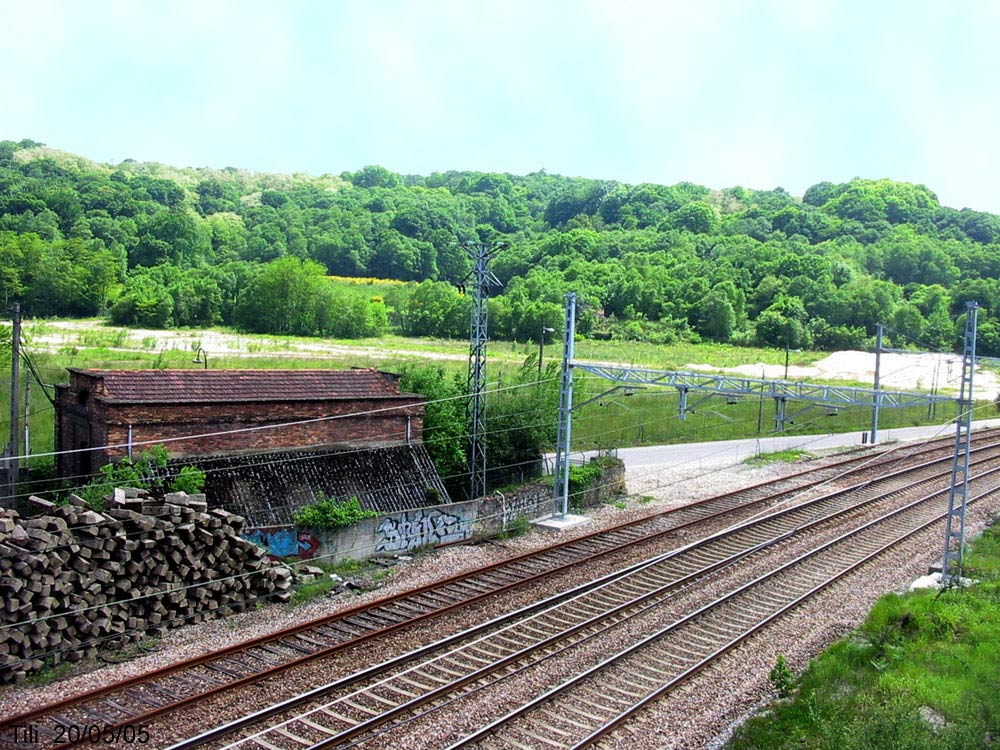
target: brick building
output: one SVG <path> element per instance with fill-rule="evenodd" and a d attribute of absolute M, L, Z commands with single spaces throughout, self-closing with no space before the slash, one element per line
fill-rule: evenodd
<path fill-rule="evenodd" d="M 415 394 L 400 393 L 396 375 L 372 369 L 334 370 L 150 370 L 108 371 L 70 368 L 70 384 L 57 386 L 55 447 L 58 452 L 57 469 L 60 476 L 71 477 L 90 474 L 101 466 L 127 454 L 130 443 L 137 452 L 161 441 L 173 458 L 199 456 L 233 456 L 252 452 L 407 445 L 421 441 L 425 398 Z"/>

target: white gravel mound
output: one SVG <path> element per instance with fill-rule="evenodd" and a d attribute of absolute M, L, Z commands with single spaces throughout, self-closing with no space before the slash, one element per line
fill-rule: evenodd
<path fill-rule="evenodd" d="M 891 390 L 938 390 L 947 394 L 957 392 L 960 384 L 962 364 L 959 354 L 905 353 L 882 353 L 880 382 L 883 388 Z M 809 366 L 789 366 L 788 379 L 843 380 L 866 384 L 873 383 L 875 368 L 875 353 L 846 350 L 833 353 Z M 701 371 L 719 371 L 735 373 L 748 377 L 784 378 L 785 366 L 756 363 L 727 368 L 716 368 L 708 365 L 696 364 L 685 365 L 685 369 Z M 980 399 L 995 399 L 1000 391 L 1000 380 L 994 371 L 977 368 L 974 378 L 975 398 Z"/>

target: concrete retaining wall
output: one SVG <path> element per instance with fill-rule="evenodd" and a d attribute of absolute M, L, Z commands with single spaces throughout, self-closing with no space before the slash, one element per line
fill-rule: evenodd
<path fill-rule="evenodd" d="M 479 500 L 437 505 L 418 509 L 382 514 L 336 530 L 298 528 L 286 525 L 245 529 L 244 537 L 267 548 L 273 556 L 336 562 L 349 558 L 360 559 L 407 552 L 419 548 L 472 541 L 500 534 L 521 517 L 531 519 L 551 513 L 551 486 L 545 481 L 521 487 L 512 492 L 495 494 Z M 591 507 L 624 490 L 624 466 L 619 462 L 605 467 L 600 477 L 577 505 Z"/>
<path fill-rule="evenodd" d="M 521 488 L 512 493 L 496 495 L 476 501 L 452 503 L 379 515 L 336 530 L 297 528 L 293 526 L 278 526 L 248 529 L 243 532 L 244 538 L 266 547 L 273 556 L 305 559 L 321 558 L 326 562 L 336 562 L 347 558 L 362 559 L 384 555 L 404 553 L 417 548 L 471 541 L 499 534 L 520 517 L 534 518 L 551 511 L 551 491 L 547 486 L 540 484 Z"/>

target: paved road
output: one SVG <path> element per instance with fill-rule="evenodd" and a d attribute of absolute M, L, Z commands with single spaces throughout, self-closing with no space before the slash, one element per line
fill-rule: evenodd
<path fill-rule="evenodd" d="M 858 446 L 862 445 L 862 432 L 818 435 L 782 436 L 618 449 L 618 456 L 624 461 L 626 470 L 647 469 L 658 467 L 671 468 L 682 466 L 694 469 L 734 465 L 757 453 L 766 453 L 793 448 L 816 450 L 840 447 Z M 897 440 L 901 441 L 944 436 L 954 434 L 954 425 L 943 426 L 916 427 L 881 430 L 879 436 L 879 444 Z M 974 421 L 973 427 L 1000 426 L 1000 419 Z M 594 454 L 593 452 L 574 452 L 571 459 L 579 460 Z"/>

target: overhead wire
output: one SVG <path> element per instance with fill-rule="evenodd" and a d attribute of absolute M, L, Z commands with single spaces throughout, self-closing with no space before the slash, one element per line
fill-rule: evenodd
<path fill-rule="evenodd" d="M 121 637 L 121 634 L 116 634 L 109 636 L 109 639 L 117 638 Z M 59 615 L 54 615 L 57 616 L 67 616 L 68 613 L 62 613 Z M 183 617 L 179 619 L 188 619 L 190 616 L 183 616 Z M 679 418 L 675 415 L 670 418 L 674 419 Z M 467 398 L 467 396 L 459 396 L 461 397 L 456 397 L 459 398 Z M 669 392 L 665 392 L 667 396 L 668 395 L 672 395 L 674 394 L 669 394 Z M 532 384 L 525 384 L 528 385 L 537 385 L 534 383 L 530 383 Z M 351 414 L 353 415 L 345 415 L 348 416 L 356 416 L 356 414 Z M 822 436 L 816 438 L 817 440 L 822 438 Z M 102 606 L 109 606 L 106 604 L 104 605 L 99 605 Z M 252 575 L 256 573 L 252 573 L 248 575 Z M 754 421 L 752 420 L 744 420 L 747 421 Z M 303 561 L 304 565 L 306 561 Z M 446 400 L 451 400 L 449 399 L 443 399 Z M 233 578 L 237 577 L 239 576 L 235 576 Z M 976 407 L 979 408 L 983 408 L 981 407 Z M 945 427 L 948 424 L 946 423 Z M 616 430 L 611 430 L 614 431 L 618 431 Z M 193 615 L 191 616 L 196 616 L 197 615 Z M 649 394 L 647 395 L 651 395 L 653 394 Z M 31 621 L 27 621 L 25 622 L 29 622 Z M 949 422 L 951 421 L 950 419 Z M 550 423 L 545 423 L 548 424 Z"/>
<path fill-rule="evenodd" d="M 337 455 L 348 455 L 365 452 L 372 452 L 395 446 L 406 445 L 402 443 L 367 445 L 350 449 L 339 448 L 329 449 L 329 442 L 318 442 L 313 444 L 286 450 L 281 457 L 262 461 L 245 461 L 246 456 L 267 457 L 283 453 L 282 449 L 262 449 L 249 454 L 240 454 L 237 458 L 240 462 L 233 466 L 209 467 L 203 470 L 207 474 L 227 472 L 243 468 L 252 468 L 311 460 L 315 458 Z M 159 468 L 155 471 L 156 476 L 175 477 L 184 466 L 196 466 L 200 463 L 210 462 L 216 460 L 226 460 L 233 457 L 222 454 L 204 457 L 196 456 L 176 459 L 172 459 L 168 467 Z M 487 437 L 518 430 L 554 426 L 555 422 L 537 422 L 490 430 L 483 433 Z M 77 481 L 75 485 L 64 487 L 61 492 L 83 489 L 86 485 L 83 480 L 101 477 L 103 473 L 99 472 L 72 475 L 61 478 Z M 379 435 L 368 435 L 364 438 L 356 438 L 355 442 L 368 441 L 373 439 L 399 437 L 399 429 Z M 431 437 L 421 439 L 424 444 L 439 442 L 445 438 Z M 47 483 L 50 479 L 29 480 L 18 484 Z M 34 494 L 30 491 L 18 493 L 15 497 L 24 497 Z M 462 440 L 467 439 L 468 434 L 464 433 L 453 437 Z M 316 448 L 328 449 L 317 455 Z"/>
<path fill-rule="evenodd" d="M 664 417 L 654 415 L 646 421 L 609 429 L 596 434 L 606 436 L 616 432 L 622 432 L 643 427 L 653 422 L 661 423 L 678 419 L 677 414 Z M 239 465 L 248 468 L 286 463 L 298 460 L 306 460 L 316 455 L 302 456 L 303 457 L 289 456 L 262 462 L 243 462 Z M 179 459 L 172 460 L 169 472 L 158 471 L 158 475 L 167 477 L 175 476 L 183 465 L 197 465 L 201 459 L 196 456 L 187 460 Z M 366 446 L 361 448 L 332 450 L 325 454 L 344 453 L 378 450 L 380 446 Z M 103 476 L 99 471 L 88 474 L 72 475 L 63 479 L 82 480 Z M 644 397 L 657 396 L 675 396 L 672 392 L 665 389 L 644 394 Z M 236 467 L 221 466 L 207 469 L 206 473 L 233 471 Z M 329 444 L 320 442 L 307 446 L 302 446 L 299 450 L 305 451 L 324 447 Z M 439 438 L 426 435 L 430 428 L 425 428 L 423 442 L 432 445 Z M 539 422 L 527 425 L 528 428 L 539 427 L 550 427 L 552 422 Z M 260 450 L 253 455 L 268 456 L 280 451 L 270 450 Z M 50 483 L 49 479 L 28 480 L 21 483 L 30 485 L 34 483 Z M 747 424 L 755 421 L 752 417 L 736 421 L 729 424 Z M 74 486 L 67 487 L 64 491 L 71 491 L 83 488 L 84 484 L 79 483 Z M 22 498 L 34 494 L 29 490 L 15 496 Z M 512 430 L 525 429 L 525 424 L 506 429 Z M 367 412 L 360 412 L 347 415 L 337 415 L 343 417 L 356 416 Z M 504 430 L 487 431 L 487 435 L 498 434 Z M 820 420 L 816 418 L 800 425 L 807 424 Z M 465 433 L 458 438 L 465 439 L 469 436 Z M 587 419 L 601 419 L 596 415 Z M 777 433 L 777 430 L 771 430 L 768 434 Z M 539 412 L 543 411 L 544 407 L 539 407 Z"/>
<path fill-rule="evenodd" d="M 286 455 L 276 459 L 205 469 L 206 473 L 219 472 L 230 472 L 248 468 L 278 465 L 334 455 L 347 455 L 369 451 L 379 450 L 380 446 L 365 446 L 347 450 L 340 449 L 327 451 L 318 455 L 314 452 L 303 455 Z M 492 467 L 495 472 L 534 464 L 535 460 L 529 460 Z M 639 425 L 646 424 L 654 420 L 658 422 L 680 419 L 678 415 L 674 414 L 665 417 L 657 417 Z M 468 471 L 442 477 L 446 481 L 469 477 Z M 524 425 L 486 432 L 494 435 L 512 430 L 523 429 Z M 633 424 L 624 428 L 615 428 L 607 430 L 602 434 L 609 434 L 626 429 L 633 429 L 637 425 Z M 270 506 L 272 510 L 284 509 L 292 507 L 301 507 L 301 503 L 279 506 Z M 552 422 L 537 422 L 527 427 L 550 427 Z M 179 466 L 175 464 L 167 476 L 175 476 L 181 470 Z M 666 391 L 662 391 L 658 393 L 644 394 L 648 396 L 657 395 L 674 395 Z M 264 456 L 273 455 L 276 451 L 263 451 L 256 455 Z M 185 465 L 192 465 L 197 464 L 199 458 L 191 458 Z M 778 429 L 769 430 L 768 435 L 775 435 L 782 434 Z M 753 419 L 737 420 L 737 423 L 751 423 Z M 817 436 L 816 440 L 823 439 L 830 432 Z M 373 494 L 388 486 L 383 486 L 372 490 Z M 804 424 L 818 421 L 822 417 L 817 417 Z M 31 493 L 23 493 L 18 497 L 25 497 Z M 92 475 L 79 475 L 80 479 Z M 398 486 L 397 482 L 392 486 Z"/>
<path fill-rule="evenodd" d="M 251 432 L 272 430 L 337 420 L 369 416 L 410 408 L 413 404 L 406 404 L 365 410 L 341 414 L 294 420 L 207 432 L 192 433 L 171 437 L 102 445 L 37 453 L 30 456 L 35 458 L 65 455 L 77 453 L 160 445 L 167 443 L 183 442 L 210 437 L 219 437 Z M 486 391 L 487 395 L 505 393 L 520 389 L 537 387 L 539 383 L 550 382 L 555 379 L 495 387 Z M 459 400 L 466 400 L 470 397 L 464 393 L 459 395 L 424 401 L 423 406 Z M 29 456 L 14 456 L 13 460 L 26 458 Z"/>
<path fill-rule="evenodd" d="M 105 607 L 133 602 L 142 599 L 184 591 L 201 586 L 200 582 L 192 584 L 159 591 L 123 600 L 118 600 L 71 611 L 58 613 L 38 618 L 34 618 L 7 625 L 0 625 L 0 631 L 11 627 L 27 625 L 46 620 L 62 617 L 74 616 Z M 135 628 L 119 633 L 110 633 L 105 636 L 95 638 L 71 648 L 59 649 L 23 658 L 15 666 L 39 659 L 77 650 L 81 647 L 90 648 L 96 643 L 119 640 L 124 634 L 145 635 L 147 631 Z M 179 615 L 167 621 L 168 623 L 181 622 L 191 619 L 200 618 L 218 609 L 235 608 L 229 604 L 220 604 L 219 606 L 191 614 Z M 294 562 L 289 566 L 308 565 L 328 558 L 340 556 L 347 552 L 357 551 L 367 548 L 368 545 L 347 550 L 339 550 L 329 555 L 324 555 Z M 870 458 L 871 462 L 883 456 L 913 445 L 930 441 L 937 439 L 937 435 L 917 442 L 893 446 L 884 452 Z M 243 574 L 238 574 L 214 580 L 222 582 L 245 578 L 255 575 L 265 575 L 264 571 L 253 571 Z M 696 478 L 702 478 L 706 475 L 723 471 L 728 471 L 730 467 L 721 467 L 681 481 L 690 481 Z M 267 595 L 251 597 L 242 602 L 246 603 L 269 599 L 272 595 Z M 652 489 L 657 489 L 667 486 L 674 486 L 679 483 L 676 479 L 669 479 L 667 484 L 658 485 Z M 839 479 L 844 473 L 826 479 L 819 487 Z M 502 512 L 485 517 L 490 518 L 500 517 L 506 514 Z M 942 430 L 950 426 L 950 421 L 939 426 Z M 702 459 L 689 459 L 689 461 L 681 461 L 678 465 Z M 245 608 L 235 602 L 237 609 Z M 797 498 L 800 493 L 792 497 Z M 752 517 L 759 517 L 762 513 Z M 724 448 L 718 452 L 724 452 Z"/>

